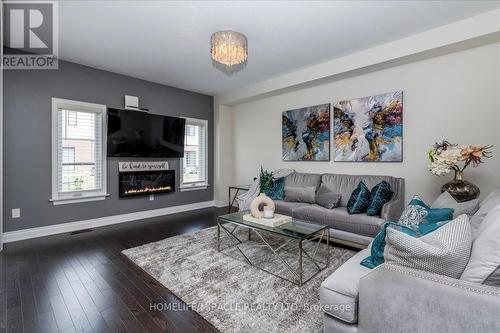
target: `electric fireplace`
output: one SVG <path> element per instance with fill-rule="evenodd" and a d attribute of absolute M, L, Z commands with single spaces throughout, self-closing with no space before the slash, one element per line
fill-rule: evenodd
<path fill-rule="evenodd" d="M 166 193 L 175 191 L 175 170 L 163 170 L 159 171 L 143 171 L 123 172 L 119 172 L 119 197 L 121 198 L 153 194 Z"/>

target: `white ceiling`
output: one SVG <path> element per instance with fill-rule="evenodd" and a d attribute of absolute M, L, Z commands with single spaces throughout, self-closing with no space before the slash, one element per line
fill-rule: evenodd
<path fill-rule="evenodd" d="M 60 57 L 66 60 L 177 87 L 213 95 L 251 84 L 328 60 L 398 39 L 485 12 L 500 7 L 500 1 L 279 1 L 206 1 L 200 2 L 178 1 L 64 1 L 60 3 L 59 32 Z M 249 39 L 249 57 L 247 67 L 242 71 L 230 76 L 223 73 L 213 67 L 209 55 L 209 42 L 212 32 L 229 29 L 244 33 Z"/>

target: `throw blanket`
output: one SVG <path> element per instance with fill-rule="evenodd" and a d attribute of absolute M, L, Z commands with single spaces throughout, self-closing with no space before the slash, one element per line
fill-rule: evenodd
<path fill-rule="evenodd" d="M 244 211 L 249 209 L 250 205 L 254 198 L 260 194 L 260 180 L 258 177 L 252 184 L 248 191 L 240 195 L 236 199 L 236 201 L 240 211 Z M 277 179 L 280 178 L 285 177 L 296 171 L 289 169 L 279 169 L 272 172 L 273 177 Z"/>

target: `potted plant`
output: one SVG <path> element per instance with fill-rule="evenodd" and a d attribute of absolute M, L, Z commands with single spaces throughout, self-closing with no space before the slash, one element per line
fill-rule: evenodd
<path fill-rule="evenodd" d="M 483 163 L 485 158 L 490 158 L 492 155 L 491 151 L 492 145 L 460 145 L 451 143 L 444 139 L 440 142 L 435 143 L 429 151 L 428 155 L 430 162 L 429 169 L 435 176 L 443 176 L 453 170 L 455 173 L 454 179 L 441 187 L 441 192 L 448 191 L 459 203 L 477 198 L 480 193 L 480 189 L 474 184 L 463 179 L 463 171 L 470 165 L 476 167 Z"/>
<path fill-rule="evenodd" d="M 275 180 L 275 179 L 272 174 L 272 172 L 268 172 L 266 169 L 265 171 L 261 165 L 260 178 L 260 193 L 265 193 L 267 189 L 269 189 L 272 185 Z"/>

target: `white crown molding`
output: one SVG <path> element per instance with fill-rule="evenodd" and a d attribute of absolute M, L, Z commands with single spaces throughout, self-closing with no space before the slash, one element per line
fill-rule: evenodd
<path fill-rule="evenodd" d="M 231 106 L 295 89 L 300 89 L 309 84 L 323 80 L 360 74 L 359 71 L 370 71 L 384 69 L 381 65 L 386 64 L 394 66 L 440 55 L 478 46 L 478 45 L 496 42 L 500 41 L 500 9 L 492 11 L 449 24 L 391 42 L 315 65 L 227 92 L 216 96 L 217 103 Z"/>
<path fill-rule="evenodd" d="M 137 220 L 161 216 L 205 208 L 214 207 L 214 201 L 206 201 L 202 202 L 150 210 L 124 214 L 103 217 L 54 225 L 11 231 L 3 233 L 3 242 L 6 243 L 46 236 L 76 231 L 86 229 L 122 223 Z"/>

